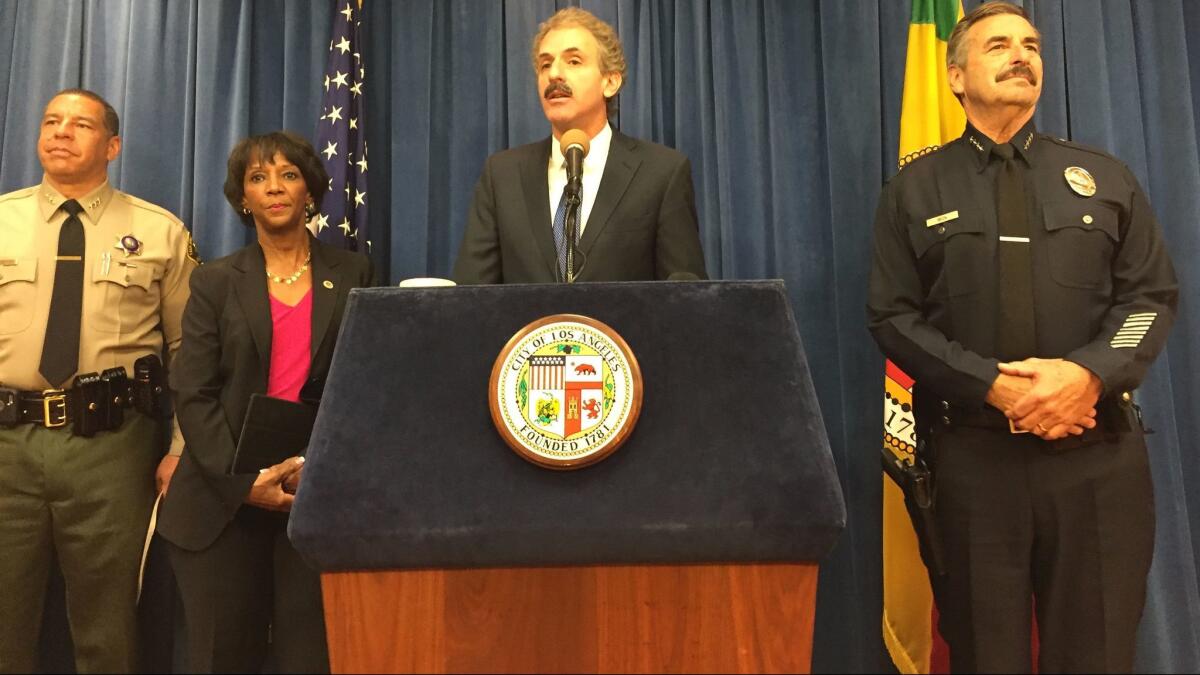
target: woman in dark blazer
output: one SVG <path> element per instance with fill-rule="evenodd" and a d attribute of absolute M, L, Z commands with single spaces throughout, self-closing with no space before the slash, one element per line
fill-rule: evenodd
<path fill-rule="evenodd" d="M 305 565 L 286 537 L 287 518 L 304 463 L 298 456 L 255 474 L 231 474 L 236 442 L 252 393 L 317 403 L 322 393 L 349 289 L 372 285 L 372 265 L 367 257 L 324 245 L 310 235 L 304 223 L 317 209 L 330 181 L 312 145 L 292 133 L 277 132 L 241 140 L 230 155 L 224 194 L 246 225 L 256 230 L 257 241 L 227 257 L 204 264 L 191 277 L 191 296 L 183 318 L 183 343 L 173 365 L 170 381 L 186 446 L 161 508 L 157 531 L 170 543 L 170 556 L 182 598 L 187 632 L 188 670 L 195 672 L 260 672 L 269 648 L 279 672 L 329 672 L 319 574 Z"/>

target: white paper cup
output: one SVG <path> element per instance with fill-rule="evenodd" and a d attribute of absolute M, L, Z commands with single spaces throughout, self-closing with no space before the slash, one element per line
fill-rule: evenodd
<path fill-rule="evenodd" d="M 427 278 L 409 278 L 403 280 L 397 285 L 402 288 L 442 287 L 456 286 L 455 282 L 449 279 L 439 278 Z"/>

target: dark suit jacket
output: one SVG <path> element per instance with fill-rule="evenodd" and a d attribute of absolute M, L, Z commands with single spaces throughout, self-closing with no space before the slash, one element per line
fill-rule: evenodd
<path fill-rule="evenodd" d="M 705 265 L 700 243 L 689 160 L 681 152 L 614 132 L 599 190 L 578 246 L 587 259 L 577 278 L 581 281 L 654 280 L 668 278 L 672 273 L 683 272 L 706 278 Z M 553 238 L 547 180 L 552 138 L 500 152 L 488 158 L 474 194 L 453 275 L 459 284 L 557 282 L 557 258 Z"/>
<path fill-rule="evenodd" d="M 257 475 L 229 475 L 238 439 L 251 393 L 267 393 L 271 349 L 272 325 L 263 251 L 256 242 L 227 257 L 204 264 L 190 278 L 191 295 L 183 317 L 183 342 L 169 373 L 177 415 L 186 446 L 159 513 L 158 532 L 181 548 L 199 551 L 209 546 L 233 518 L 253 484 Z M 312 358 L 309 377 L 300 396 L 315 403 L 323 390 L 349 289 L 372 285 L 373 266 L 366 256 L 324 245 L 314 238 L 311 242 L 312 294 Z"/>

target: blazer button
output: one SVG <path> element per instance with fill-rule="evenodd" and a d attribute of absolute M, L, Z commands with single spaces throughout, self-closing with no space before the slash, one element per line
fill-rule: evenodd
<path fill-rule="evenodd" d="M 943 416 L 941 419 L 943 425 L 947 425 L 947 426 L 951 424 L 951 419 L 947 416 Z"/>

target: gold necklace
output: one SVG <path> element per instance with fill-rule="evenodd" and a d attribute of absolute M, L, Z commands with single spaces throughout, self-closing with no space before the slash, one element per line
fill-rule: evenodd
<path fill-rule="evenodd" d="M 269 269 L 266 269 L 266 275 L 272 282 L 279 283 L 290 285 L 296 282 L 308 270 L 311 259 L 311 248 L 306 257 L 304 263 L 295 273 L 288 277 L 283 277 L 272 274 Z"/>

